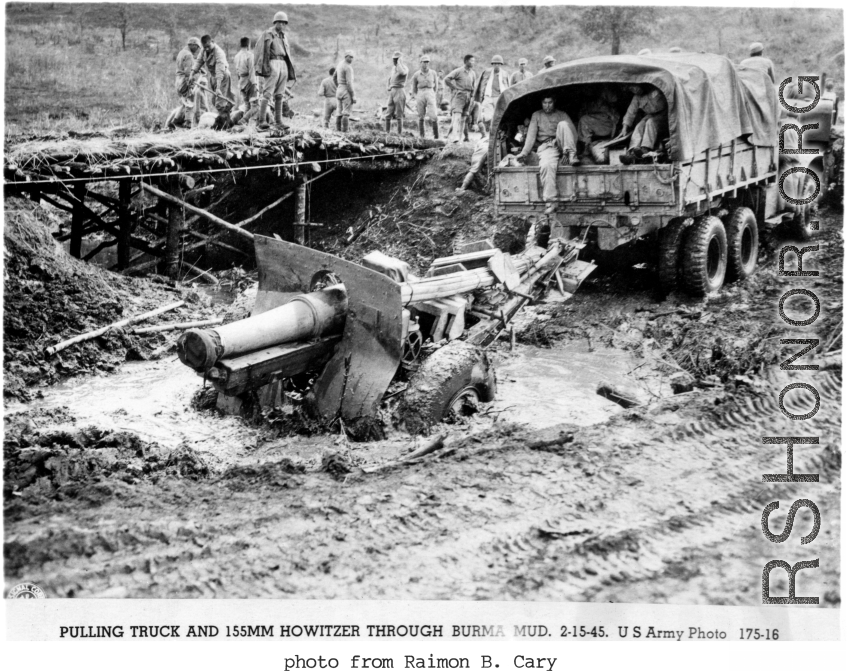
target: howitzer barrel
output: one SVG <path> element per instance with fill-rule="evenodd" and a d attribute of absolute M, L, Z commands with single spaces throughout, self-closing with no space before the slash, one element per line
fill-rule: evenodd
<path fill-rule="evenodd" d="M 207 370 L 222 358 L 228 358 L 285 343 L 316 338 L 341 332 L 345 323 L 347 308 L 347 295 L 343 285 L 336 285 L 322 290 L 297 296 L 283 305 L 254 316 L 210 329 L 190 329 L 178 340 L 178 356 L 184 364 L 198 371 Z"/>

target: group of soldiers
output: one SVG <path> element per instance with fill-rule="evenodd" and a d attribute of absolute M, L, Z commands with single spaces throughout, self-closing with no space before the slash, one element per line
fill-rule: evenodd
<path fill-rule="evenodd" d="M 289 42 L 286 36 L 289 16 L 281 11 L 275 14 L 272 27 L 263 32 L 251 51 L 249 37 L 241 38 L 240 49 L 234 59 L 235 76 L 240 104 L 233 91 L 233 76 L 224 50 L 207 35 L 189 38 L 185 47 L 177 56 L 176 89 L 182 105 L 169 121 L 169 125 L 178 125 L 186 122 L 185 115 L 191 110 L 191 126 L 200 125 L 201 115 L 207 110 L 215 112 L 213 127 L 219 129 L 227 128 L 236 123 L 246 123 L 254 119 L 259 129 L 268 129 L 272 125 L 284 127 L 283 117 L 287 116 L 287 87 L 296 80 Z"/>
<path fill-rule="evenodd" d="M 274 15 L 272 27 L 264 31 L 252 50 L 249 37 L 242 38 L 231 70 L 225 51 L 208 35 L 190 38 L 176 59 L 176 91 L 181 104 L 168 120 L 168 126 L 186 125 L 199 126 L 204 113 L 214 128 L 221 129 L 253 120 L 260 130 L 285 126 L 283 119 L 289 114 L 287 101 L 296 79 L 287 33 L 288 15 L 281 10 Z M 387 81 L 388 98 L 384 110 L 385 131 L 391 133 L 392 121 L 396 119 L 398 132 L 402 132 L 407 106 L 406 87 L 410 84 L 412 100 L 418 119 L 418 132 L 425 138 L 427 123 L 431 126 L 433 137 L 439 138 L 437 112 L 448 104 L 451 117 L 451 135 L 454 142 L 469 138 L 469 129 L 486 130 L 492 121 L 495 100 L 507 88 L 532 76 L 525 58 L 518 60 L 518 69 L 510 75 L 505 71 L 503 58 L 496 54 L 491 60 L 491 67 L 478 75 L 474 69 L 475 56 L 466 54 L 462 65 L 446 75 L 431 68 L 430 56 L 425 54 L 420 57 L 418 69 L 411 76 L 400 51 L 393 53 L 393 65 Z M 336 130 L 349 131 L 349 118 L 356 99 L 353 64 L 356 53 L 347 49 L 340 61 L 321 82 L 317 93 L 324 101 L 322 124 L 328 128 L 334 115 Z M 545 56 L 543 70 L 556 65 L 553 56 Z M 443 100 L 449 91 L 449 102 Z"/>

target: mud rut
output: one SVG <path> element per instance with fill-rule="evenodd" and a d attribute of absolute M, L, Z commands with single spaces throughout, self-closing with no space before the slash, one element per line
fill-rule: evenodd
<path fill-rule="evenodd" d="M 805 427 L 809 435 L 820 435 L 820 445 L 797 447 L 794 472 L 821 472 L 820 484 L 778 485 L 760 483 L 761 473 L 785 471 L 785 451 L 761 444 L 762 435 L 790 435 L 796 430 L 775 406 L 781 380 L 771 375 L 770 389 L 728 399 L 719 392 L 698 400 L 700 419 L 687 419 L 679 397 L 665 400 L 646 413 L 632 412 L 568 435 L 554 428 L 540 434 L 507 427 L 495 428 L 460 441 L 446 452 L 414 465 L 367 474 L 358 469 L 345 475 L 303 471 L 287 460 L 232 468 L 213 482 L 166 481 L 116 489 L 101 506 L 66 506 L 7 529 L 6 556 L 15 578 L 34 580 L 52 596 L 220 597 L 540 599 L 756 604 L 762 565 L 777 556 L 758 528 L 762 508 L 772 500 L 783 502 L 770 527 L 781 531 L 785 512 L 795 497 L 812 496 L 825 522 L 813 549 L 779 548 L 778 556 L 791 562 L 820 555 L 823 572 L 806 584 L 827 595 L 822 605 L 838 603 L 839 450 L 840 428 L 840 370 L 814 376 L 822 401 L 821 410 Z M 808 532 L 811 520 L 799 514 L 792 538 Z M 811 404 L 798 395 L 787 406 L 795 411 Z M 786 587 L 775 572 L 774 591 Z"/>

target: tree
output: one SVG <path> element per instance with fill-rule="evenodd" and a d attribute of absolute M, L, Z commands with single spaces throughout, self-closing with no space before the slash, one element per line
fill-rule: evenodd
<path fill-rule="evenodd" d="M 126 3 L 119 3 L 113 9 L 112 19 L 111 23 L 120 31 L 122 42 L 122 49 L 126 51 L 126 38 L 128 33 L 134 24 L 136 16 L 136 8 L 130 4 Z"/>
<path fill-rule="evenodd" d="M 587 9 L 582 13 L 579 22 L 582 31 L 592 39 L 601 43 L 609 43 L 611 47 L 611 55 L 619 54 L 622 41 L 641 35 L 647 34 L 655 18 L 655 13 L 653 7 L 594 6 Z"/>

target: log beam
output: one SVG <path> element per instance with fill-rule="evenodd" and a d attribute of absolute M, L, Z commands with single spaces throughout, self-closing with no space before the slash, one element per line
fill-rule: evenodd
<path fill-rule="evenodd" d="M 84 225 L 86 218 L 86 208 L 84 202 L 87 190 L 87 183 L 82 181 L 80 182 L 75 182 L 73 186 L 73 192 L 76 202 L 73 203 L 71 229 L 70 254 L 77 259 L 81 258 L 81 251 Z"/>
<path fill-rule="evenodd" d="M 169 196 L 165 200 L 169 200 L 167 240 L 165 258 L 167 276 L 175 279 L 178 277 L 180 257 L 180 246 L 181 236 L 184 224 L 184 204 L 181 199 L 182 189 L 178 180 L 168 180 L 166 187 L 169 193 L 161 192 L 163 196 Z"/>
<path fill-rule="evenodd" d="M 130 239 L 133 226 L 133 216 L 130 210 L 131 205 L 132 185 L 131 180 L 126 179 L 124 180 L 119 180 L 119 197 L 117 207 L 119 234 L 117 241 L 118 247 L 117 264 L 119 269 L 125 269 L 129 265 L 131 253 Z"/>

